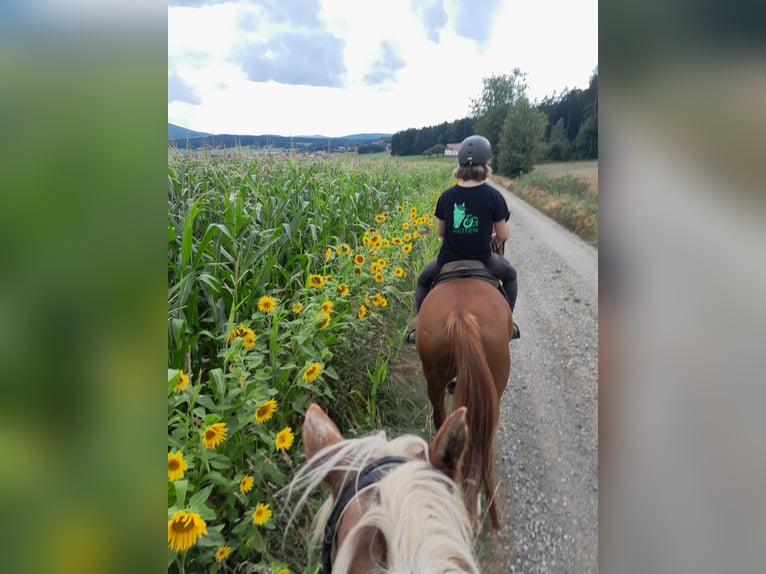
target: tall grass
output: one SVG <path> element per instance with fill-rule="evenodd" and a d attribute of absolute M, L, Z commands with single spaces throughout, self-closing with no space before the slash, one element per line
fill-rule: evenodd
<path fill-rule="evenodd" d="M 598 242 L 598 197 L 591 189 L 589 183 L 585 179 L 569 174 L 558 177 L 551 177 L 539 172 L 534 172 L 522 176 L 516 180 L 509 180 L 505 178 L 496 178 L 505 186 L 526 201 L 592 245 L 597 246 Z"/>
<path fill-rule="evenodd" d="M 257 155 L 240 151 L 186 153 L 169 149 L 168 182 L 168 430 L 169 464 L 168 499 L 169 540 L 180 540 L 180 512 L 195 513 L 208 529 L 186 550 L 167 552 L 170 571 L 244 568 L 250 571 L 311 570 L 313 566 L 306 553 L 306 523 L 285 534 L 287 513 L 277 495 L 302 457 L 298 445 L 302 415 L 310 401 L 319 401 L 348 434 L 367 432 L 382 422 L 379 394 L 412 308 L 414 277 L 434 249 L 431 214 L 436 197 L 448 180 L 451 167 L 436 163 L 425 166 L 375 158 L 345 156 L 315 160 Z M 187 467 L 179 472 L 179 455 Z"/>

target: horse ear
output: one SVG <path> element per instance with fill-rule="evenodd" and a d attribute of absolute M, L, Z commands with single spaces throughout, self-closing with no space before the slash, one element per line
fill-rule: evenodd
<path fill-rule="evenodd" d="M 306 460 L 310 459 L 317 452 L 323 448 L 332 445 L 344 439 L 335 424 L 318 404 L 312 403 L 307 410 L 302 429 L 302 438 Z"/>
<path fill-rule="evenodd" d="M 467 407 L 460 407 L 453 412 L 444 422 L 429 446 L 429 457 L 432 465 L 455 481 L 459 481 L 459 472 L 461 460 L 468 445 L 468 428 L 466 420 Z"/>
<path fill-rule="evenodd" d="M 342 441 L 343 437 L 335 424 L 319 405 L 312 403 L 307 410 L 302 429 L 302 439 L 306 460 L 311 460 L 314 455 L 322 449 Z M 341 485 L 342 478 L 338 472 L 329 470 L 323 480 L 331 489 L 336 497 Z M 316 468 L 323 464 L 323 460 L 313 460 L 311 464 Z"/>

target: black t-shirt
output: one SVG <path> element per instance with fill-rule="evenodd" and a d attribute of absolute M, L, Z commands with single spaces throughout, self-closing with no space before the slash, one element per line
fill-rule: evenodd
<path fill-rule="evenodd" d="M 446 223 L 442 245 L 436 261 L 440 266 L 452 261 L 464 259 L 480 260 L 486 264 L 491 256 L 490 241 L 494 222 L 508 219 L 510 215 L 505 199 L 496 189 L 486 183 L 473 187 L 454 186 L 444 191 L 436 203 L 435 215 Z"/>

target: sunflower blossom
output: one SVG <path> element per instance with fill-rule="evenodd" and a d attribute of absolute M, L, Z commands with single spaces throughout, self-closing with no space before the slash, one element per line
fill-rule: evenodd
<path fill-rule="evenodd" d="M 364 255 L 360 254 L 356 254 L 354 258 L 354 263 L 357 265 L 362 265 L 365 263 L 365 259 Z"/>
<path fill-rule="evenodd" d="M 321 306 L 323 312 L 327 314 L 329 314 L 332 310 L 334 306 L 333 302 L 332 301 L 328 299 L 323 302 Z"/>
<path fill-rule="evenodd" d="M 263 525 L 268 521 L 272 514 L 268 504 L 259 504 L 254 511 L 252 515 L 252 521 L 254 525 Z"/>
<path fill-rule="evenodd" d="M 303 381 L 311 383 L 316 380 L 321 373 L 323 369 L 322 364 L 315 362 L 310 365 L 304 372 L 302 377 Z"/>
<path fill-rule="evenodd" d="M 277 435 L 275 439 L 275 451 L 284 450 L 289 450 L 293 443 L 294 439 L 294 435 L 292 429 L 288 426 L 281 430 Z"/>
<path fill-rule="evenodd" d="M 254 415 L 254 419 L 256 423 L 260 424 L 271 419 L 273 415 L 277 408 L 277 401 L 273 399 L 269 399 L 258 406 L 255 411 Z"/>
<path fill-rule="evenodd" d="M 260 312 L 267 313 L 273 313 L 276 307 L 276 300 L 271 296 L 265 295 L 260 298 L 257 305 Z"/>
<path fill-rule="evenodd" d="M 221 546 L 216 550 L 215 557 L 215 561 L 218 563 L 222 563 L 230 554 L 231 549 L 227 546 Z"/>
<path fill-rule="evenodd" d="M 256 338 L 253 330 L 242 325 L 230 331 L 227 337 L 227 342 L 231 344 L 236 337 L 240 337 L 243 342 L 243 347 L 248 348 L 252 348 L 255 346 Z"/>
<path fill-rule="evenodd" d="M 314 288 L 319 288 L 323 287 L 325 282 L 324 278 L 320 275 L 316 274 L 311 274 L 309 277 L 309 285 Z"/>
<path fill-rule="evenodd" d="M 227 424 L 219 422 L 209 426 L 202 432 L 202 442 L 206 448 L 214 448 L 221 444 L 225 440 L 227 432 Z"/>
<path fill-rule="evenodd" d="M 337 288 L 337 292 L 342 296 L 347 296 L 349 293 L 349 288 L 347 284 L 342 283 L 340 284 L 339 284 Z"/>
<path fill-rule="evenodd" d="M 185 374 L 183 370 L 181 370 L 179 375 L 179 379 L 177 383 L 174 388 L 174 392 L 179 392 L 184 390 L 188 387 L 189 383 L 189 376 Z"/>
<path fill-rule="evenodd" d="M 178 480 L 183 478 L 184 472 L 188 467 L 186 462 L 184 459 L 182 451 L 178 451 L 174 453 L 168 451 L 168 480 L 173 481 Z"/>
<path fill-rule="evenodd" d="M 248 474 L 243 477 L 240 482 L 239 489 L 240 493 L 245 494 L 253 489 L 254 480 L 252 476 Z"/>
<path fill-rule="evenodd" d="M 287 568 L 283 568 L 279 570 L 278 569 L 277 574 L 290 574 L 289 570 Z"/>
<path fill-rule="evenodd" d="M 365 305 L 361 305 L 363 306 L 360 306 L 358 311 L 357 314 L 357 318 L 361 320 L 362 319 L 364 318 L 367 312 L 367 308 Z"/>
<path fill-rule="evenodd" d="M 176 511 L 168 523 L 168 547 L 176 552 L 186 551 L 193 546 L 201 535 L 207 534 L 206 522 L 196 512 Z"/>
<path fill-rule="evenodd" d="M 303 309 L 303 305 L 300 303 L 295 303 L 292 307 L 291 309 L 293 313 L 297 314 L 301 313 Z"/>

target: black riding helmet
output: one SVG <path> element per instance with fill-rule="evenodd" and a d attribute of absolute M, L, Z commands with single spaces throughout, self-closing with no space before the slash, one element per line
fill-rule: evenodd
<path fill-rule="evenodd" d="M 473 135 L 464 139 L 461 143 L 458 150 L 458 161 L 461 166 L 468 165 L 488 164 L 491 157 L 491 145 L 488 139 L 479 135 Z"/>

